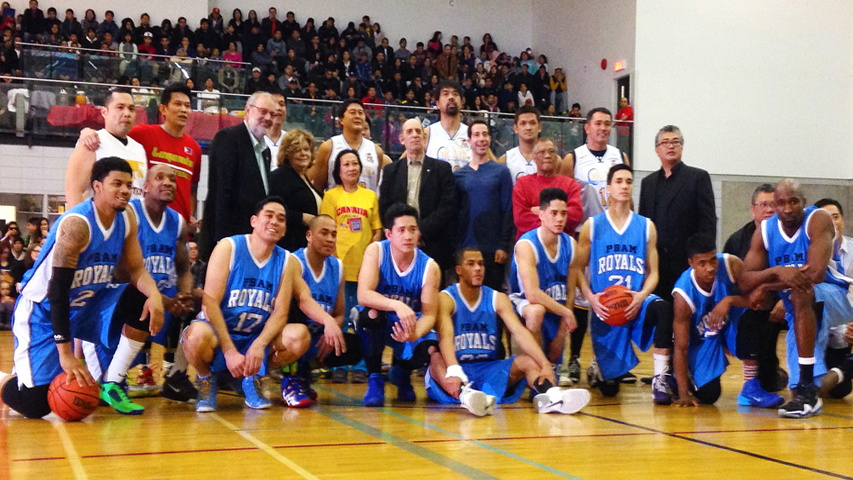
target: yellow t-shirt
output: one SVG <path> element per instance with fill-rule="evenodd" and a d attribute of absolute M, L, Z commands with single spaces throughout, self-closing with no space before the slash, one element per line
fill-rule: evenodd
<path fill-rule="evenodd" d="M 337 227 L 337 257 L 343 261 L 345 281 L 357 281 L 360 268 L 366 248 L 370 244 L 373 234 L 373 230 L 382 228 L 378 204 L 378 198 L 375 192 L 362 187 L 351 193 L 345 192 L 341 185 L 326 192 L 321 205 L 320 213 L 331 216 L 335 220 Z"/>

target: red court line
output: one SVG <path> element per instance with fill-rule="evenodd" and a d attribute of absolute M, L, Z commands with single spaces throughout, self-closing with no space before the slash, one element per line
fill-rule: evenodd
<path fill-rule="evenodd" d="M 19 462 L 40 461 L 48 461 L 61 460 L 65 460 L 65 457 L 42 457 L 38 458 L 30 458 L 16 459 L 12 461 Z"/>

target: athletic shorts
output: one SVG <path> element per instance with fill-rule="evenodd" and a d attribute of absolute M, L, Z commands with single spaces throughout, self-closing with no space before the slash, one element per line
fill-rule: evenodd
<path fill-rule="evenodd" d="M 597 362 L 601 370 L 603 379 L 607 380 L 620 377 L 635 367 L 639 361 L 633 348 L 632 343 L 645 353 L 653 344 L 655 328 L 654 324 L 646 323 L 646 311 L 652 301 L 661 299 L 657 295 L 651 294 L 644 301 L 637 318 L 622 326 L 615 327 L 609 325 L 599 318 L 593 309 L 590 310 L 590 333 Z"/>
<path fill-rule="evenodd" d="M 526 386 L 526 382 L 524 378 L 507 393 L 507 390 L 511 369 L 515 356 L 506 359 L 491 361 L 460 364 L 467 377 L 472 388 L 482 391 L 488 395 L 494 395 L 498 403 L 515 403 L 522 395 Z M 442 404 L 460 404 L 459 400 L 444 391 L 436 381 L 432 379 L 428 370 L 425 376 L 425 386 L 428 397 Z"/>
<path fill-rule="evenodd" d="M 241 336 L 233 336 L 230 338 L 239 352 L 244 356 L 254 341 L 258 338 L 259 335 Z M 227 363 L 224 354 L 218 345 L 214 353 L 214 358 L 210 365 L 210 369 L 212 373 L 228 370 Z M 264 360 L 261 365 L 258 375 L 265 376 L 268 368 L 269 354 L 269 344 L 264 350 Z M 198 322 L 202 322 L 208 326 L 216 337 L 220 345 L 219 338 L 215 330 L 206 318 L 196 318 L 191 323 L 191 325 Z"/>

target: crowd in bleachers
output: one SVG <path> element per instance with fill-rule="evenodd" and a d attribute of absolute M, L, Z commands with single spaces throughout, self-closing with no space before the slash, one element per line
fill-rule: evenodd
<path fill-rule="evenodd" d="M 28 9 L 16 15 L 7 1 L 2 3 L 0 74 L 8 74 L 124 84 L 162 85 L 178 81 L 190 83 L 198 91 L 208 82 L 208 93 L 252 93 L 260 90 L 283 94 L 289 98 L 341 100 L 353 97 L 371 103 L 434 107 L 436 87 L 441 80 L 456 80 L 463 86 L 464 109 L 494 112 L 511 112 L 528 103 L 551 115 L 569 114 L 566 78 L 560 67 L 552 69 L 545 54 L 537 55 L 529 48 L 516 55 L 501 51 L 490 33 L 486 33 L 476 47 L 470 37 L 453 35 L 448 38 L 438 31 L 426 42 L 401 38 L 392 43 L 379 24 L 365 15 L 360 23 L 350 22 L 341 30 L 331 16 L 318 26 L 312 17 L 301 24 L 290 11 L 282 21 L 272 6 L 264 19 L 251 9 L 245 17 L 240 9 L 235 9 L 227 21 L 216 7 L 194 27 L 186 18 L 166 19 L 155 26 L 146 12 L 137 21 L 126 17 L 117 23 L 114 12 L 107 10 L 101 19 L 93 9 L 87 9 L 80 21 L 73 9 L 67 9 L 62 20 L 53 6 L 44 15 L 36 0 L 31 0 Z"/>

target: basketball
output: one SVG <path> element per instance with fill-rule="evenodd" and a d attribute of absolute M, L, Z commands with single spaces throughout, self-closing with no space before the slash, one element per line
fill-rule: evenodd
<path fill-rule="evenodd" d="M 90 415 L 98 406 L 100 390 L 98 386 L 80 386 L 76 380 L 66 385 L 67 374 L 63 372 L 54 378 L 49 387 L 47 397 L 50 409 L 58 416 L 66 421 L 78 421 Z"/>
<path fill-rule="evenodd" d="M 599 298 L 600 302 L 609 310 L 609 317 L 603 320 L 608 324 L 612 326 L 622 326 L 628 322 L 625 312 L 632 302 L 633 297 L 630 291 L 622 285 L 612 285 L 604 290 L 602 294 Z"/>

